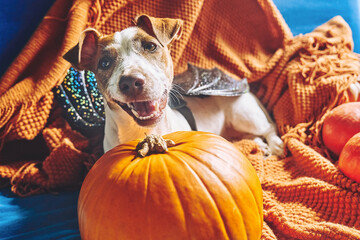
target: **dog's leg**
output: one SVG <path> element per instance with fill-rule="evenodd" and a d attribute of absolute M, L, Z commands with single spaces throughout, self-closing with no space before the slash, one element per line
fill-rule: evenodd
<path fill-rule="evenodd" d="M 354 83 L 350 85 L 349 90 L 347 91 L 349 91 L 351 95 L 350 97 L 352 101 L 356 101 L 360 100 L 360 77 L 359 77 L 357 82 Z"/>
<path fill-rule="evenodd" d="M 269 156 L 273 153 L 272 152 L 269 146 L 264 140 L 262 137 L 251 134 L 244 134 L 243 136 L 242 134 L 242 139 L 246 139 L 253 140 L 260 148 L 263 152 L 265 156 Z"/>
<path fill-rule="evenodd" d="M 104 138 L 103 142 L 104 152 L 106 152 L 108 151 L 119 144 L 120 144 L 120 140 L 118 134 L 118 128 L 115 121 L 114 122 L 114 117 L 111 110 L 110 110 L 108 105 L 105 100 L 104 104 L 105 106 L 105 112 L 106 116 L 105 121 Z"/>
<path fill-rule="evenodd" d="M 266 110 L 258 99 L 251 93 L 247 93 L 239 97 L 234 103 L 230 105 L 231 107 L 230 111 L 227 112 L 227 118 L 230 122 L 234 129 L 240 132 L 262 137 L 266 140 L 268 147 L 260 142 L 261 139 L 254 137 L 254 140 L 258 141 L 260 146 L 266 155 L 268 153 L 270 148 L 271 153 L 279 156 L 283 155 L 283 142 L 277 134 L 275 124 L 273 123 Z"/>

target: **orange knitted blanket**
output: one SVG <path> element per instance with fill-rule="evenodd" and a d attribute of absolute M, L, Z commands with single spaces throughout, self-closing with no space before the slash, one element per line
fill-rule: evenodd
<path fill-rule="evenodd" d="M 249 158 L 255 167 L 261 180 L 264 194 L 264 226 L 262 239 L 360 239 L 360 185 L 344 176 L 337 168 L 336 159 L 332 159 L 324 147 L 320 136 L 322 123 L 328 111 L 338 104 L 349 101 L 348 86 L 355 82 L 359 74 L 360 65 L 357 57 L 352 51 L 353 46 L 350 28 L 341 17 L 335 17 L 309 34 L 293 37 L 288 27 L 271 0 L 241 0 L 227 1 L 207 0 L 169 1 L 155 0 L 151 1 L 57 0 L 27 45 L 0 80 L 0 185 L 11 185 L 12 191 L 22 196 L 79 185 L 88 169 L 101 154 L 101 136 L 89 139 L 71 129 L 60 113 L 60 109 L 53 100 L 52 88 L 60 84 L 70 66 L 61 56 L 77 43 L 80 32 L 87 27 L 94 27 L 106 34 L 128 27 L 136 15 L 143 13 L 158 17 L 171 17 L 184 19 L 183 37 L 173 45 L 172 53 L 176 74 L 185 71 L 187 61 L 204 68 L 216 67 L 234 76 L 248 78 L 253 92 L 260 98 L 274 118 L 287 147 L 287 157 L 282 159 L 275 157 L 263 159 L 256 144 L 246 139 L 235 143 Z"/>

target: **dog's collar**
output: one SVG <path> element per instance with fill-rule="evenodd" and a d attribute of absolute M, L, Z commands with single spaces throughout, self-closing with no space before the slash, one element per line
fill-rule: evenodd
<path fill-rule="evenodd" d="M 181 96 L 195 96 L 199 97 L 216 96 L 239 96 L 245 93 L 249 92 L 249 85 L 246 78 L 239 80 L 234 79 L 215 67 L 210 70 L 201 68 L 188 64 L 188 68 L 186 72 L 175 76 L 173 83 L 175 95 L 179 94 L 180 96 L 176 98 L 170 98 L 168 105 L 172 108 L 180 112 L 185 118 L 187 120 L 193 131 L 197 130 L 195 119 L 191 111 L 187 106 L 186 102 Z"/>
<path fill-rule="evenodd" d="M 169 100 L 168 104 L 172 110 L 173 109 L 179 111 L 184 117 L 187 121 L 190 126 L 192 131 L 197 131 L 197 127 L 195 119 L 191 111 L 187 106 L 187 102 L 184 99 L 180 98 L 175 99 L 171 98 L 169 98 Z"/>

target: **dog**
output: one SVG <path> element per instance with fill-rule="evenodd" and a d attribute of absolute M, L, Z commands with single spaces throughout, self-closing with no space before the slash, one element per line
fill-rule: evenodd
<path fill-rule="evenodd" d="M 110 35 L 103 35 L 94 29 L 86 29 L 81 35 L 79 43 L 64 55 L 64 58 L 72 64 L 77 70 L 89 70 L 95 73 L 99 90 L 104 95 L 105 115 L 105 135 L 103 145 L 105 152 L 122 143 L 152 134 L 164 135 L 171 132 L 192 130 L 189 123 L 179 111 L 172 109 L 167 105 L 174 76 L 173 64 L 170 54 L 171 44 L 181 36 L 183 21 L 179 19 L 161 18 L 156 18 L 144 15 L 135 18 L 135 25 Z M 193 114 L 198 130 L 211 132 L 229 139 L 234 131 L 237 136 L 245 136 L 252 139 L 258 143 L 265 154 L 284 155 L 283 142 L 277 134 L 275 126 L 265 109 L 257 98 L 250 91 L 235 97 L 223 97 L 213 96 L 204 98 L 194 97 L 184 97 L 188 107 Z"/>

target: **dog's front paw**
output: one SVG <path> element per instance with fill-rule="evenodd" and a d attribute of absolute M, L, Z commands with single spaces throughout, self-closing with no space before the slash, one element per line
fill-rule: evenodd
<path fill-rule="evenodd" d="M 259 137 L 256 137 L 251 140 L 255 141 L 258 146 L 259 146 L 263 153 L 265 157 L 271 156 L 272 152 L 268 144 L 265 143 L 263 139 Z"/>
<path fill-rule="evenodd" d="M 284 156 L 284 144 L 280 137 L 279 137 L 276 135 L 272 135 L 267 138 L 268 144 L 272 154 L 275 155 L 280 156 L 280 157 Z"/>
<path fill-rule="evenodd" d="M 353 83 L 350 85 L 348 90 L 350 94 L 350 100 L 352 101 L 356 101 L 360 100 L 360 77 L 359 77 L 357 82 Z"/>

